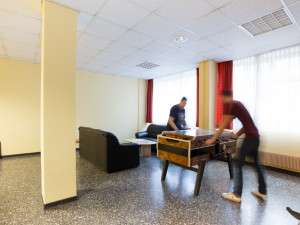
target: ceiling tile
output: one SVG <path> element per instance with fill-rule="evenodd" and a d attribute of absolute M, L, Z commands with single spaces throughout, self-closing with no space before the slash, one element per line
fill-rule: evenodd
<path fill-rule="evenodd" d="M 203 55 L 196 54 L 191 57 L 184 59 L 184 61 L 190 64 L 198 64 L 203 61 L 207 60 L 207 58 L 202 56 Z"/>
<path fill-rule="evenodd" d="M 215 7 L 204 1 L 196 0 L 171 0 L 173 1 L 169 1 L 164 5 L 157 10 L 156 13 L 182 26 L 184 26 L 193 21 L 201 17 L 202 16 L 207 14 L 216 9 L 215 8 Z"/>
<path fill-rule="evenodd" d="M 87 71 L 96 72 L 102 69 L 110 64 L 110 62 L 98 62 L 95 64 L 96 63 L 91 63 L 89 62 L 87 63 L 80 68 Z"/>
<path fill-rule="evenodd" d="M 284 38 L 286 39 L 282 41 L 272 42 L 265 44 L 264 45 L 265 48 L 269 50 L 274 50 L 282 48 L 290 47 L 291 46 L 298 45 L 300 44 L 299 39 L 300 41 L 300 35 L 298 36 L 293 36 L 288 38 Z"/>
<path fill-rule="evenodd" d="M 30 33 L 25 32 L 23 31 L 12 29 L 5 27 L 0 26 L 0 34 L 3 39 L 12 40 L 10 41 L 15 41 L 27 44 L 34 45 L 38 45 L 40 40 L 40 36 L 36 34 Z"/>
<path fill-rule="evenodd" d="M 0 26 L 12 28 L 10 29 L 16 29 L 22 31 L 28 32 L 29 33 L 40 34 L 41 28 L 41 20 L 34 18 L 29 17 L 13 13 L 8 12 L 6 11 L 0 10 Z"/>
<path fill-rule="evenodd" d="M 88 62 L 91 58 L 91 57 L 84 55 L 82 55 L 78 53 L 76 55 L 76 63 L 79 63 L 84 64 Z"/>
<path fill-rule="evenodd" d="M 77 68 L 81 71 L 85 71 L 89 72 L 98 73 L 98 72 L 101 68 L 90 66 L 82 65 L 84 66 L 82 66 L 79 68 Z"/>
<path fill-rule="evenodd" d="M 160 54 L 164 54 L 171 51 L 175 50 L 177 47 L 170 45 L 159 41 L 155 41 L 157 42 L 154 42 L 150 44 L 143 48 L 145 50 L 153 53 Z"/>
<path fill-rule="evenodd" d="M 255 37 L 260 43 L 265 44 L 273 42 L 287 41 L 290 37 L 294 36 L 298 36 L 300 35 L 300 31 L 296 25 L 293 25 L 289 26 L 282 28 L 269 32 L 259 35 Z M 300 40 L 299 38 L 299 42 L 300 44 Z"/>
<path fill-rule="evenodd" d="M 124 67 L 123 69 L 118 66 L 120 65 L 116 65 L 114 64 L 112 65 L 111 65 L 99 70 L 98 72 L 102 74 L 118 75 L 117 74 L 118 72 L 123 70 L 129 67 Z"/>
<path fill-rule="evenodd" d="M 6 50 L 8 57 L 12 59 L 13 58 L 25 59 L 31 61 L 29 62 L 34 62 L 35 60 L 35 53 L 30 53 L 17 50 L 13 49 L 6 49 Z"/>
<path fill-rule="evenodd" d="M 78 17 L 77 30 L 82 32 L 83 31 L 84 31 L 87 26 L 92 19 L 94 17 L 90 15 L 82 12 L 79 12 L 78 15 Z"/>
<path fill-rule="evenodd" d="M 257 48 L 254 48 L 245 50 L 241 51 L 243 50 L 238 50 L 232 54 L 231 55 L 231 59 L 234 60 L 240 59 L 256 55 L 261 54 L 267 52 L 267 50 L 265 48 L 261 47 Z"/>
<path fill-rule="evenodd" d="M 100 52 L 98 49 L 94 48 L 92 48 L 84 46 L 77 44 L 76 49 L 76 53 L 78 53 L 78 54 L 90 57 L 94 57 L 96 55 Z"/>
<path fill-rule="evenodd" d="M 234 27 L 227 30 L 212 36 L 208 37 L 207 39 L 221 46 L 223 46 L 231 44 L 241 40 L 246 39 L 250 37 L 250 34 L 248 34 L 244 31 L 237 27 Z"/>
<path fill-rule="evenodd" d="M 116 74 L 119 76 L 131 77 L 138 73 L 136 70 L 135 72 L 132 70 L 123 70 L 121 71 L 120 71 Z"/>
<path fill-rule="evenodd" d="M 280 0 L 250 0 L 252 1 L 246 0 L 233 0 L 233 1 L 220 9 L 220 11 L 230 18 L 236 23 L 240 25 L 241 24 L 252 20 L 261 17 L 277 10 L 283 7 L 283 6 Z"/>
<path fill-rule="evenodd" d="M 142 68 L 141 67 L 133 66 L 131 67 L 127 68 L 129 69 L 124 70 L 131 76 L 135 75 L 139 73 L 147 72 L 150 70 Z"/>
<path fill-rule="evenodd" d="M 152 15 L 148 17 L 133 29 L 139 32 L 150 36 L 156 38 L 160 38 L 165 36 L 180 29 L 182 27 L 179 27 L 179 26 L 169 22 L 165 19 L 155 14 L 152 14 Z"/>
<path fill-rule="evenodd" d="M 229 50 L 222 48 L 218 48 L 207 52 L 205 52 L 202 54 L 205 58 L 210 59 L 221 58 L 221 57 L 229 55 L 231 52 Z"/>
<path fill-rule="evenodd" d="M 292 5 L 288 7 L 294 19 L 295 19 L 299 26 L 300 26 L 300 0 L 299 3 Z"/>
<path fill-rule="evenodd" d="M 287 47 L 293 45 L 300 44 L 300 31 L 295 24 L 287 27 L 276 30 L 257 36 L 256 39 L 269 50 L 272 50 L 280 48 Z"/>
<path fill-rule="evenodd" d="M 125 56 L 128 55 L 133 52 L 137 50 L 137 49 L 128 45 L 121 44 L 116 42 L 113 42 L 112 44 L 105 48 L 105 51 L 109 52 L 114 53 Z"/>
<path fill-rule="evenodd" d="M 152 12 L 139 6 L 127 0 L 109 0 L 99 12 L 98 11 L 97 17 L 98 17 L 111 22 L 125 27 L 130 28 L 136 25 L 137 24 Z"/>
<path fill-rule="evenodd" d="M 9 50 L 13 50 L 17 51 L 24 52 L 31 54 L 35 54 L 37 46 L 26 44 L 19 42 L 8 40 L 3 40 L 4 47 L 7 51 Z"/>
<path fill-rule="evenodd" d="M 99 58 L 96 57 L 91 59 L 87 62 L 87 64 L 91 64 L 95 66 L 97 65 L 99 68 L 103 68 L 109 65 L 114 61 L 110 60 L 103 59 L 103 57 L 99 56 Z"/>
<path fill-rule="evenodd" d="M 90 47 L 93 48 L 100 50 L 104 49 L 107 46 L 112 42 L 98 37 L 96 37 L 96 36 L 84 33 L 82 33 L 79 38 L 77 42 L 77 44 L 84 46 Z"/>
<path fill-rule="evenodd" d="M 106 52 L 108 51 L 103 51 L 101 52 L 97 55 L 96 55 L 94 59 L 96 60 L 105 61 L 109 61 L 114 62 L 124 57 L 124 56 L 114 53 Z"/>
<path fill-rule="evenodd" d="M 219 47 L 215 44 L 205 39 L 199 41 L 186 46 L 182 49 L 190 51 L 194 53 L 201 53 L 206 52 L 210 50 L 218 48 Z"/>
<path fill-rule="evenodd" d="M 187 26 L 185 28 L 197 34 L 202 37 L 206 37 L 220 32 L 235 26 L 234 25 L 234 24 L 219 12 L 215 11 L 199 19 Z"/>
<path fill-rule="evenodd" d="M 95 35 L 108 40 L 114 40 L 116 39 L 127 31 L 127 29 L 123 27 L 119 26 L 103 20 L 102 19 L 94 18 L 90 24 L 87 27 L 85 31 L 85 33 L 87 33 Z"/>
<path fill-rule="evenodd" d="M 140 61 L 149 60 L 151 60 L 153 58 L 158 57 L 158 55 L 144 50 L 139 49 L 135 51 L 129 55 L 129 57 L 136 58 Z"/>
<path fill-rule="evenodd" d="M 232 56 L 230 55 L 226 55 L 228 56 L 219 57 L 212 59 L 216 62 L 223 62 L 232 60 Z"/>
<path fill-rule="evenodd" d="M 41 0 L 28 0 L 24 1 L 16 0 L 1 0 L 0 3 L 0 9 L 4 9 L 4 10 L 20 14 L 25 16 L 41 19 Z"/>
<path fill-rule="evenodd" d="M 300 2 L 300 0 L 284 0 L 284 1 L 286 5 L 290 5 L 295 3 Z"/>
<path fill-rule="evenodd" d="M 129 66 L 135 66 L 139 63 L 140 63 L 139 59 L 130 57 L 131 56 L 127 56 L 123 58 L 118 61 L 119 63 L 128 65 Z"/>
<path fill-rule="evenodd" d="M 135 3 L 145 8 L 153 11 L 157 9 L 165 3 L 168 1 L 166 0 L 130 0 L 130 1 Z"/>
<path fill-rule="evenodd" d="M 114 73 L 116 73 L 118 71 L 124 70 L 130 67 L 128 66 L 130 65 L 120 63 L 119 61 L 115 62 L 112 63 L 108 66 L 103 69 L 110 69 L 112 72 L 114 69 Z"/>
<path fill-rule="evenodd" d="M 228 4 L 234 0 L 205 0 L 217 8 L 219 8 L 223 7 L 223 6 Z"/>
<path fill-rule="evenodd" d="M 230 51 L 234 54 L 244 54 L 248 55 L 248 53 L 253 52 L 257 52 L 256 49 L 260 49 L 263 53 L 263 51 L 267 51 L 267 49 L 262 46 L 259 42 L 251 38 L 250 38 L 240 41 L 234 43 L 225 47 L 225 49 L 229 50 Z"/>
<path fill-rule="evenodd" d="M 180 48 L 197 41 L 201 39 L 199 36 L 185 29 L 181 29 L 159 40 L 173 46 L 178 47 Z M 187 42 L 182 43 L 178 43 L 173 40 L 177 37 L 187 37 Z"/>
<path fill-rule="evenodd" d="M 83 0 L 85 1 L 79 0 L 51 0 L 51 2 L 58 3 L 56 4 L 62 5 L 67 7 L 78 11 L 81 12 L 87 13 L 91 15 L 95 15 L 97 12 L 106 1 L 107 0 Z"/>
<path fill-rule="evenodd" d="M 181 60 L 185 60 L 185 59 L 193 57 L 195 54 L 189 52 L 181 49 L 176 49 L 178 50 L 175 50 L 171 52 L 164 55 L 165 56 L 171 58 L 172 58 L 179 61 Z"/>
<path fill-rule="evenodd" d="M 164 56 L 157 56 L 159 57 L 152 58 L 151 61 L 153 63 L 160 65 L 159 69 L 158 67 L 159 70 L 163 68 L 163 66 L 166 66 L 172 64 L 178 64 L 179 62 L 179 61 L 173 58 L 168 57 Z"/>
<path fill-rule="evenodd" d="M 141 48 L 149 44 L 155 40 L 152 38 L 137 32 L 133 31 L 129 31 L 126 33 L 118 39 L 118 42 L 125 44 L 127 44 L 136 48 Z"/>

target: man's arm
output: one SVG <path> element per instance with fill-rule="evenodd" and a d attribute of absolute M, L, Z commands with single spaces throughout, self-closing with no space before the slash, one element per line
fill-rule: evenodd
<path fill-rule="evenodd" d="M 183 126 L 187 126 L 186 120 L 184 118 L 183 122 Z"/>
<path fill-rule="evenodd" d="M 236 133 L 237 137 L 240 137 L 243 133 L 244 135 L 244 128 L 243 127 Z"/>
<path fill-rule="evenodd" d="M 223 119 L 218 131 L 216 133 L 212 138 L 207 140 L 205 143 L 206 145 L 210 145 L 214 143 L 218 137 L 223 131 L 226 127 L 234 118 L 234 116 L 232 115 L 225 115 L 223 118 Z"/>
<path fill-rule="evenodd" d="M 175 125 L 174 120 L 176 118 L 169 116 L 169 118 L 168 122 L 171 127 L 175 130 L 178 130 L 177 126 Z"/>

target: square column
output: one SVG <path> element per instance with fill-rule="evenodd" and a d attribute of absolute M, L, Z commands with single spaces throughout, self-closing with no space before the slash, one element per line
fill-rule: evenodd
<path fill-rule="evenodd" d="M 42 50 L 41 63 L 41 161 L 42 195 L 43 201 L 45 206 L 64 200 L 76 198 L 77 194 L 76 185 L 76 162 L 75 139 L 75 80 L 76 58 L 77 17 L 77 12 L 68 8 L 44 0 L 42 3 L 42 35 L 41 46 Z"/>
<path fill-rule="evenodd" d="M 199 122 L 198 127 L 204 129 L 216 129 L 216 102 L 217 80 L 217 63 L 210 61 L 204 61 L 199 63 L 199 118 Z"/>

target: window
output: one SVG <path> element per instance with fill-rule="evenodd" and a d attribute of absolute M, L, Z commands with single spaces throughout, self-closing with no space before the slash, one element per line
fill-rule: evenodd
<path fill-rule="evenodd" d="M 196 68 L 195 70 L 184 72 L 177 74 L 172 75 L 154 79 L 153 82 L 153 123 L 163 124 L 167 124 L 171 107 L 174 105 L 179 103 L 182 97 L 186 97 L 188 99 L 187 104 L 185 108 L 186 114 L 186 122 L 189 127 L 194 127 L 196 123 L 196 89 L 197 79 Z"/>
<path fill-rule="evenodd" d="M 259 130 L 268 132 L 270 131 L 296 133 L 300 133 L 300 121 L 299 117 L 300 113 L 300 106 L 299 102 L 300 96 L 300 46 L 297 46 L 274 51 L 248 58 L 234 61 L 233 66 L 233 88 L 234 98 L 242 102 L 246 106 L 254 120 Z M 234 129 L 241 127 L 238 121 L 234 120 Z"/>

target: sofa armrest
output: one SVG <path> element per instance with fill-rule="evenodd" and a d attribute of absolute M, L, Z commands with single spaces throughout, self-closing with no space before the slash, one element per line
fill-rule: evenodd
<path fill-rule="evenodd" d="M 136 138 L 139 138 L 150 137 L 150 135 L 148 131 L 144 131 L 142 132 L 138 132 L 135 134 Z"/>

